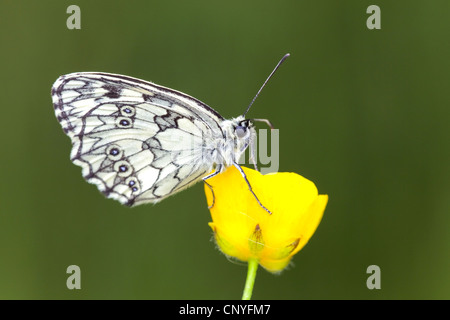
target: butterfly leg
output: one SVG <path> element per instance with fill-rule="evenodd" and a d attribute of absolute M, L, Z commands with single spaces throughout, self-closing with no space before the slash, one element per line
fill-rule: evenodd
<path fill-rule="evenodd" d="M 273 124 L 267 119 L 251 119 L 253 121 L 262 122 L 266 123 L 273 131 L 274 127 Z"/>
<path fill-rule="evenodd" d="M 259 171 L 257 165 L 255 156 L 254 147 L 253 149 L 251 144 L 250 146 L 250 155 L 251 153 L 250 160 L 252 161 L 256 171 Z M 252 121 L 263 122 L 267 124 L 270 128 L 272 131 L 274 128 L 274 127 L 272 123 L 267 119 L 251 119 Z"/>
<path fill-rule="evenodd" d="M 243 177 L 249 188 L 249 190 L 252 194 L 260 206 L 266 211 L 270 214 L 272 214 L 272 212 L 265 207 L 260 201 L 256 195 L 253 191 L 253 190 L 245 174 L 245 173 L 241 167 L 235 162 L 233 162 L 233 164 L 240 172 Z"/>
<path fill-rule="evenodd" d="M 202 179 L 206 185 L 210 188 L 211 191 L 213 196 L 213 200 L 211 205 L 207 207 L 210 209 L 214 206 L 215 202 L 215 195 L 213 189 L 213 188 L 210 184 L 206 182 L 206 180 L 215 176 L 221 172 L 222 166 L 218 166 L 214 172 L 203 178 Z"/>
<path fill-rule="evenodd" d="M 259 171 L 257 164 L 255 153 L 255 149 L 252 142 L 251 141 L 250 148 L 250 159 L 249 159 L 253 164 L 256 171 Z"/>

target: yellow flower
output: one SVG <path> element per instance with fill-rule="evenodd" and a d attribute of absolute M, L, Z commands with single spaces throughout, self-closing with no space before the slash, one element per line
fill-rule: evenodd
<path fill-rule="evenodd" d="M 225 172 L 207 180 L 214 190 L 214 205 L 210 210 L 213 222 L 208 224 L 214 232 L 216 243 L 224 254 L 245 261 L 252 259 L 257 259 L 260 265 L 271 272 L 280 272 L 288 265 L 293 255 L 303 248 L 315 231 L 320 222 L 328 200 L 328 195 L 319 195 L 314 183 L 295 173 L 278 173 L 263 175 L 257 171 L 242 167 L 255 193 L 260 201 L 272 213 L 270 214 L 261 207 L 249 190 L 248 186 L 239 171 L 234 167 L 229 167 Z M 212 204 L 213 196 L 210 188 L 205 184 L 205 189 L 208 205 Z"/>

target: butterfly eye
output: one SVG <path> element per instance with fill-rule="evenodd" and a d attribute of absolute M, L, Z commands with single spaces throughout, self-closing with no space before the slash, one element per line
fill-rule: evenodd
<path fill-rule="evenodd" d="M 245 137 L 247 132 L 247 127 L 246 127 L 240 125 L 236 126 L 235 131 L 235 132 L 238 138 L 242 138 L 241 139 Z"/>

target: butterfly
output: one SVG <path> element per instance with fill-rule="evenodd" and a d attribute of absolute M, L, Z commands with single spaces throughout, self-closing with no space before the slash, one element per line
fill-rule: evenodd
<path fill-rule="evenodd" d="M 51 92 L 56 118 L 72 141 L 71 161 L 82 168 L 82 176 L 90 183 L 95 184 L 106 197 L 114 199 L 127 206 L 134 206 L 146 203 L 155 203 L 187 188 L 201 179 L 212 189 L 206 180 L 222 172 L 228 167 L 233 165 L 238 168 L 259 204 L 269 212 L 259 201 L 238 162 L 241 155 L 257 136 L 252 121 L 264 121 L 271 125 L 266 119 L 246 119 L 245 115 L 267 82 L 280 65 L 290 54 L 286 54 L 280 61 L 265 82 L 243 115 L 230 119 L 225 119 L 216 111 L 202 102 L 184 93 L 146 81 L 122 75 L 98 72 L 79 72 L 60 76 L 53 85 Z"/>

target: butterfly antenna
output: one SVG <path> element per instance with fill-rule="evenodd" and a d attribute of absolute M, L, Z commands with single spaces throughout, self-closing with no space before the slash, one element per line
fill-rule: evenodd
<path fill-rule="evenodd" d="M 289 53 L 286 53 L 278 63 L 274 69 L 270 74 L 261 87 L 249 105 L 246 110 L 243 114 L 244 118 L 248 112 L 254 102 L 259 95 L 262 90 L 265 86 L 266 84 L 273 75 L 277 70 L 280 66 L 290 55 Z"/>

